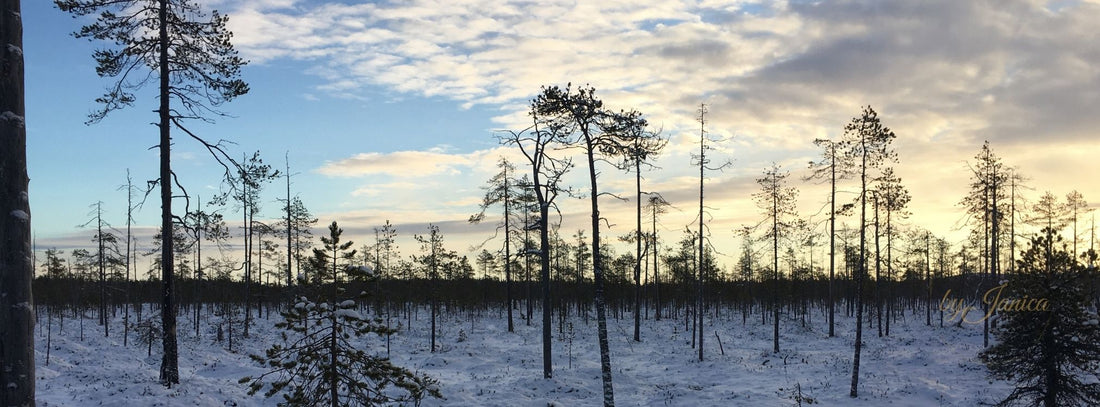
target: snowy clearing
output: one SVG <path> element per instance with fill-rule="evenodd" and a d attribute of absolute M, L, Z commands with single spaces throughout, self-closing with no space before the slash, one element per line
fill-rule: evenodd
<path fill-rule="evenodd" d="M 1013 388 L 1009 383 L 988 379 L 985 368 L 976 357 L 982 342 L 981 326 L 925 327 L 922 319 L 909 316 L 892 327 L 891 337 L 878 338 L 874 329 L 865 330 L 865 347 L 862 356 L 859 399 L 848 398 L 852 353 L 852 321 L 838 312 L 836 338 L 827 337 L 821 312 L 813 314 L 813 322 L 804 329 L 797 320 L 783 320 L 779 354 L 771 353 L 771 325 L 762 325 L 757 313 L 742 326 L 740 312 L 725 312 L 718 321 L 708 320 L 705 339 L 705 362 L 699 362 L 683 319 L 643 320 L 641 343 L 631 341 L 632 316 L 609 320 L 616 402 L 625 406 L 788 406 L 801 405 L 852 406 L 971 406 L 1000 400 Z M 111 337 L 105 338 L 91 311 L 84 322 L 85 340 L 80 341 L 77 321 L 66 316 L 62 331 L 59 317 L 53 316 L 49 367 L 46 363 L 46 318 L 43 312 L 36 330 L 37 384 L 38 400 L 41 406 L 275 406 L 282 397 L 248 396 L 239 378 L 263 372 L 247 355 L 260 353 L 279 338 L 273 327 L 276 318 L 257 319 L 250 338 L 238 338 L 231 353 L 226 342 L 215 342 L 217 316 L 205 319 L 201 339 L 196 339 L 191 321 L 180 318 L 180 385 L 167 389 L 157 383 L 160 343 L 154 341 L 152 356 L 146 356 L 148 346 L 131 331 L 129 347 L 123 347 L 121 312 L 112 320 Z M 568 332 L 561 334 L 554 319 L 554 379 L 542 380 L 539 317 L 529 326 L 517 318 L 515 334 L 506 333 L 502 310 L 487 311 L 480 317 L 463 312 L 446 313 L 440 324 L 440 350 L 428 353 L 429 323 L 425 309 L 413 315 L 413 330 L 402 329 L 392 337 L 392 356 L 395 363 L 438 379 L 445 400 L 426 399 L 425 406 L 567 406 L 599 404 L 601 392 L 594 319 L 571 318 L 575 333 L 570 364 Z M 385 338 L 371 337 L 362 344 L 384 355 Z M 405 324 L 405 315 L 394 316 L 393 324 Z M 716 331 L 726 354 L 721 355 Z"/>

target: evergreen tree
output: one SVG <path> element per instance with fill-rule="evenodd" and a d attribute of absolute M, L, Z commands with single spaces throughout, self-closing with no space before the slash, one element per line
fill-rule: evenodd
<path fill-rule="evenodd" d="M 233 175 L 226 162 L 232 162 L 219 143 L 207 142 L 183 126 L 183 120 L 222 114 L 215 108 L 248 92 L 248 85 L 239 78 L 241 67 L 246 64 L 231 44 L 231 34 L 226 27 L 227 17 L 216 12 L 206 15 L 194 0 L 55 0 L 55 4 L 63 11 L 79 16 L 97 15 L 96 21 L 81 28 L 73 36 L 107 42 L 116 48 L 95 50 L 96 71 L 100 76 L 117 79 L 105 94 L 95 100 L 103 106 L 91 114 L 89 122 L 97 122 L 113 111 L 132 105 L 136 100 L 135 92 L 156 77 L 158 86 L 158 146 L 160 154 L 159 179 L 161 206 L 161 230 L 171 230 L 173 225 L 171 147 L 171 128 L 175 127 L 202 144 L 224 165 L 226 179 Z M 161 254 L 162 274 L 161 315 L 164 338 L 159 380 L 167 387 L 179 382 L 173 252 L 172 233 L 167 233 Z"/>
<path fill-rule="evenodd" d="M 636 227 L 634 236 L 628 240 L 635 243 L 633 274 L 635 296 L 634 301 L 634 324 L 633 339 L 636 343 L 641 341 L 640 332 L 640 326 L 642 295 L 642 288 L 641 273 L 643 258 L 642 206 L 641 169 L 643 164 L 651 168 L 655 167 L 652 162 L 661 151 L 667 143 L 667 139 L 662 138 L 659 131 L 652 131 L 646 130 L 646 121 L 636 117 L 628 117 L 624 122 L 627 126 L 623 128 L 623 139 L 630 144 L 618 167 L 629 172 L 633 171 L 635 176 L 636 210 Z"/>
<path fill-rule="evenodd" d="M 1091 300 L 1090 285 L 1086 283 L 1091 271 L 1076 260 L 1053 229 L 1046 228 L 1043 236 L 1034 238 L 1017 265 L 1017 271 L 1003 288 L 996 291 L 998 302 L 992 306 L 1002 320 L 994 332 L 999 342 L 981 353 L 981 357 L 995 378 L 1016 381 L 1016 388 L 998 406 L 1016 405 L 1071 406 L 1100 405 L 1100 345 L 1100 331 L 1096 310 L 1087 306 Z M 1096 257 L 1095 252 L 1089 251 L 1087 257 Z"/>
<path fill-rule="evenodd" d="M 896 162 L 896 155 L 890 145 L 895 136 L 892 130 L 883 125 L 876 112 L 868 105 L 863 110 L 860 116 L 854 118 L 845 128 L 843 143 L 843 153 L 853 162 L 857 162 L 860 180 L 860 191 L 858 200 L 860 209 L 859 254 L 855 280 L 856 288 L 855 306 L 856 310 L 856 329 L 850 397 L 858 397 L 858 380 L 859 366 L 862 343 L 863 285 L 867 270 L 866 230 L 868 225 L 866 211 L 868 190 L 867 183 L 870 173 L 874 170 L 881 168 L 885 162 Z"/>
<path fill-rule="evenodd" d="M 830 182 L 829 236 L 830 246 L 829 255 L 830 259 L 828 287 L 828 333 L 829 337 L 835 336 L 835 311 L 833 282 L 835 277 L 836 252 L 835 248 L 836 232 L 835 224 L 838 211 L 836 207 L 837 181 L 850 177 L 853 171 L 854 163 L 851 156 L 843 153 L 837 154 L 837 147 L 842 147 L 841 143 L 826 139 L 815 139 L 814 144 L 823 148 L 823 157 L 821 161 L 815 162 L 810 162 L 810 168 L 814 171 L 805 179 L 828 178 Z"/>
<path fill-rule="evenodd" d="M 558 183 L 573 165 L 569 158 L 561 159 L 550 156 L 546 153 L 567 134 L 571 132 L 571 122 L 556 120 L 551 116 L 550 120 L 540 119 L 537 113 L 537 99 L 531 103 L 531 113 L 533 124 L 533 131 L 510 131 L 499 138 L 501 144 L 517 147 L 530 165 L 531 173 L 531 185 L 538 208 L 538 215 L 534 222 L 539 232 L 539 247 L 538 252 L 540 267 L 541 293 L 543 306 L 542 315 L 543 377 L 548 379 L 552 377 L 552 352 L 550 326 L 551 320 L 550 264 L 551 246 L 549 214 L 551 208 L 556 208 L 555 200 L 562 190 Z M 563 244 L 554 244 L 556 254 L 564 254 L 568 247 Z"/>
<path fill-rule="evenodd" d="M 628 150 L 621 137 L 621 129 L 633 127 L 640 116 L 632 113 L 622 114 L 609 113 L 604 107 L 602 100 L 596 97 L 594 87 L 582 87 L 574 90 L 568 85 L 563 89 L 556 86 L 545 88 L 531 104 L 536 115 L 557 121 L 566 122 L 573 131 L 572 137 L 566 136 L 567 145 L 579 146 L 584 151 L 588 169 L 590 213 L 592 237 L 592 265 L 595 290 L 594 297 L 597 319 L 597 333 L 600 352 L 603 404 L 607 407 L 614 406 L 614 396 L 609 344 L 606 319 L 605 276 L 604 258 L 601 254 L 599 196 L 596 162 L 622 156 Z"/>
<path fill-rule="evenodd" d="M 285 330 L 281 334 L 283 344 L 276 344 L 267 350 L 265 356 L 252 355 L 253 360 L 273 369 L 257 377 L 243 377 L 239 383 L 249 383 L 249 394 L 255 394 L 266 386 L 265 378 L 275 375 L 264 395 L 270 397 L 285 390 L 283 406 L 350 406 L 413 402 L 418 404 L 425 396 L 441 397 L 434 380 L 394 365 L 386 357 L 378 356 L 362 348 L 361 341 L 351 342 L 367 334 L 388 335 L 395 331 L 384 325 L 380 318 L 369 318 L 359 313 L 356 300 L 346 294 L 338 272 L 342 264 L 348 280 L 371 281 L 378 279 L 370 267 L 347 264 L 356 251 L 350 249 L 352 242 L 341 242 L 342 231 L 334 221 L 329 227 L 329 237 L 322 237 L 323 249 L 314 249 L 314 258 L 326 262 L 322 276 L 330 283 L 327 295 L 318 294 L 316 300 L 301 295 L 288 310 L 282 313 L 285 320 L 276 324 L 276 328 Z M 356 299 L 366 296 L 364 291 Z"/>
<path fill-rule="evenodd" d="M 504 234 L 503 243 L 507 309 L 507 332 L 514 332 L 513 305 L 514 305 L 513 292 L 511 241 L 513 230 L 511 219 L 513 214 L 511 209 L 515 202 L 517 191 L 517 182 L 514 178 L 515 166 L 502 156 L 496 166 L 502 170 L 493 176 L 483 188 L 486 193 L 480 205 L 480 210 L 477 214 L 470 216 L 469 222 L 475 224 L 480 223 L 485 217 L 485 213 L 489 206 L 501 204 L 503 208 L 503 221 L 497 226 L 498 231 L 503 226 Z"/>
<path fill-rule="evenodd" d="M 797 189 L 787 186 L 786 179 L 790 173 L 782 171 L 780 164 L 773 163 L 771 167 L 764 170 L 763 177 L 757 179 L 757 183 L 761 186 L 761 190 L 753 195 L 758 207 L 763 211 L 766 217 L 765 222 L 770 223 L 765 236 L 772 239 L 773 259 L 772 300 L 773 314 L 773 352 L 779 352 L 779 262 L 779 242 L 793 227 L 792 219 L 796 218 Z"/>

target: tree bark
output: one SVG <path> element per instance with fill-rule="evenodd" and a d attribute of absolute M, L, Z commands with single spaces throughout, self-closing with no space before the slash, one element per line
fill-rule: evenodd
<path fill-rule="evenodd" d="M 172 200 L 170 153 L 171 142 L 170 129 L 170 89 L 168 57 L 169 42 L 167 28 L 167 0 L 160 0 L 158 5 L 159 43 L 159 120 L 160 140 L 159 144 L 160 158 L 160 181 L 162 212 L 161 234 L 162 238 L 161 256 L 162 284 L 162 338 L 163 351 L 159 378 L 161 383 L 168 387 L 179 382 L 176 312 L 174 294 L 174 270 Z"/>
<path fill-rule="evenodd" d="M 704 172 L 706 160 L 705 159 L 705 125 L 704 116 L 706 112 L 705 103 L 700 110 L 700 150 L 699 163 L 700 167 L 699 192 L 699 215 L 698 234 L 699 232 L 697 271 L 698 277 L 696 283 L 696 317 L 698 321 L 698 358 L 701 363 L 704 359 L 703 342 L 703 307 L 704 251 L 704 232 L 703 227 L 704 211 Z"/>
<path fill-rule="evenodd" d="M 633 340 L 637 342 L 641 342 L 640 335 L 641 293 L 641 287 L 640 275 L 642 259 L 641 248 L 642 237 L 641 224 L 641 201 L 640 178 L 640 165 L 639 142 L 637 137 L 634 144 L 634 159 L 636 178 L 636 258 L 634 271 L 635 293 L 634 316 L 634 325 Z"/>
<path fill-rule="evenodd" d="M 31 224 L 28 191 L 29 178 L 27 172 L 24 91 L 24 69 L 22 49 L 22 28 L 20 0 L 0 0 L 0 62 L 0 328 L 0 406 L 35 406 L 34 318 L 32 289 L 33 269 L 31 239 Z"/>
<path fill-rule="evenodd" d="M 835 258 L 835 240 L 836 234 L 835 230 L 836 210 L 835 200 L 836 198 L 836 166 L 835 143 L 830 141 L 830 168 L 831 176 L 830 215 L 830 262 L 828 288 L 828 302 L 829 306 L 828 319 L 828 337 L 835 337 L 834 323 L 835 319 L 834 288 Z"/>
<path fill-rule="evenodd" d="M 779 353 L 779 317 L 780 319 L 779 302 L 779 273 L 778 266 L 779 262 L 778 243 L 780 232 L 778 228 L 778 211 L 779 189 L 777 173 L 772 173 L 772 195 L 773 205 L 772 209 L 773 231 L 773 277 L 772 296 L 773 318 L 773 353 Z"/>
<path fill-rule="evenodd" d="M 293 286 L 294 278 L 293 280 L 292 265 L 293 260 L 292 257 L 293 250 L 292 239 L 293 224 L 291 207 L 292 201 L 290 183 L 290 171 L 288 154 L 287 152 L 286 163 L 286 202 L 287 252 L 286 275 L 286 283 L 288 288 Z M 376 265 L 376 269 L 381 271 L 381 268 Z"/>
<path fill-rule="evenodd" d="M 507 328 L 508 332 L 514 332 L 513 305 L 511 267 L 510 242 L 511 235 L 510 226 L 510 186 L 507 171 L 507 167 L 505 167 L 504 186 L 503 191 L 504 195 L 505 227 L 505 256 L 504 260 L 506 283 L 507 319 Z"/>
<path fill-rule="evenodd" d="M 867 151 L 866 136 L 863 132 L 864 123 L 861 123 L 860 134 L 862 158 L 861 165 L 861 178 L 860 201 L 861 210 L 860 217 L 860 236 L 859 263 L 857 269 L 855 300 L 855 325 L 856 333 L 854 345 L 854 351 L 850 397 L 854 398 L 858 396 L 858 380 L 860 357 L 861 353 L 863 304 L 863 284 L 866 271 L 866 207 Z"/>
<path fill-rule="evenodd" d="M 596 177 L 594 153 L 595 148 L 585 127 L 585 133 L 591 193 L 590 195 L 591 207 L 592 245 L 593 266 L 595 290 L 595 303 L 597 315 L 598 343 L 599 341 L 604 407 L 614 407 L 614 397 L 606 318 L 606 308 L 604 292 L 604 280 L 600 250 L 600 239 L 598 199 L 598 193 Z"/>
<path fill-rule="evenodd" d="M 535 142 L 533 154 L 527 156 L 532 165 L 532 177 L 536 199 L 539 207 L 540 271 L 542 302 L 542 328 L 543 374 L 545 379 L 552 379 L 552 347 L 551 324 L 552 311 L 550 281 L 550 263 L 549 210 L 551 202 L 556 193 L 553 188 L 557 185 L 548 185 L 544 192 L 542 185 L 542 174 L 545 157 L 546 144 L 542 143 L 538 127 L 538 120 L 532 111 L 534 125 Z M 547 180 L 552 183 L 556 181 Z"/>

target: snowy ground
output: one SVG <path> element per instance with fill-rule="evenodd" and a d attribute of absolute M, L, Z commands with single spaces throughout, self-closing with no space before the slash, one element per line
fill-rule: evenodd
<path fill-rule="evenodd" d="M 796 406 L 800 390 L 803 405 L 848 406 L 973 406 L 999 400 L 1011 390 L 1011 384 L 990 379 L 976 356 L 982 343 L 981 326 L 927 328 L 922 317 L 910 316 L 892 328 L 891 337 L 879 338 L 875 329 L 866 330 L 860 374 L 860 398 L 849 399 L 853 335 L 852 320 L 838 316 L 837 337 L 827 338 L 822 315 L 814 314 L 812 328 L 802 328 L 797 320 L 782 321 L 779 354 L 772 354 L 771 325 L 762 325 L 758 314 L 742 326 L 740 313 L 730 313 L 706 324 L 705 362 L 699 362 L 683 320 L 643 321 L 641 344 L 632 341 L 632 317 L 608 321 L 616 403 L 626 406 Z M 41 319 L 36 339 L 38 401 L 40 406 L 223 406 L 274 406 L 282 397 L 248 396 L 238 378 L 263 372 L 247 355 L 260 352 L 277 339 L 272 320 L 259 319 L 251 337 L 236 344 L 238 352 L 227 352 L 227 344 L 215 342 L 213 327 L 204 327 L 202 340 L 196 338 L 190 324 L 180 320 L 180 384 L 169 390 L 157 384 L 160 344 L 154 343 L 152 357 L 146 357 L 146 347 L 131 336 L 129 347 L 122 347 L 121 316 L 112 321 L 111 337 L 105 339 L 91 312 L 81 342 L 76 321 L 66 317 L 63 332 L 55 316 L 49 363 L 46 367 L 46 318 Z M 508 334 L 499 312 L 490 312 L 477 319 L 463 314 L 446 316 L 441 323 L 439 352 L 428 353 L 428 313 L 421 311 L 410 329 L 393 336 L 392 355 L 395 363 L 437 378 L 446 400 L 427 400 L 428 406 L 565 406 L 598 405 L 602 399 L 594 318 L 588 324 L 575 317 L 571 368 L 567 340 L 554 329 L 554 379 L 542 380 L 540 329 L 536 319 L 531 327 L 516 319 L 516 333 Z M 383 342 L 373 338 L 364 344 L 384 353 Z M 726 355 L 721 355 L 715 333 L 720 336 Z"/>

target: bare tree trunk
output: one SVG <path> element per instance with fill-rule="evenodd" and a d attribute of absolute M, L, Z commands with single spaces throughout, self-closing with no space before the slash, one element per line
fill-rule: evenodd
<path fill-rule="evenodd" d="M 614 407 L 614 397 L 610 356 L 606 319 L 606 307 L 604 295 L 604 279 L 600 249 L 600 239 L 598 199 L 594 154 L 595 146 L 589 141 L 587 146 L 589 171 L 591 193 L 590 197 L 591 205 L 592 249 L 595 290 L 595 303 L 597 315 L 598 343 L 599 341 L 604 407 Z"/>
<path fill-rule="evenodd" d="M 159 183 L 161 188 L 162 220 L 161 224 L 162 244 L 161 252 L 162 288 L 162 337 L 163 352 L 159 378 L 161 383 L 168 387 L 179 382 L 176 312 L 176 306 L 174 296 L 174 274 L 173 231 L 170 152 L 171 143 L 170 128 L 170 89 L 168 57 L 169 42 L 167 28 L 167 0 L 160 0 L 158 5 L 159 45 L 160 106 L 158 111 L 160 136 L 159 148 L 160 152 L 160 170 Z"/>
<path fill-rule="evenodd" d="M 773 231 L 773 282 L 772 291 L 773 323 L 773 353 L 779 353 L 779 322 L 780 316 L 779 305 L 779 272 L 778 267 L 779 263 L 778 242 L 779 238 L 778 219 L 778 186 L 775 184 L 772 195 L 773 205 L 772 209 Z M 773 182 L 776 182 L 773 177 Z"/>
<path fill-rule="evenodd" d="M 514 332 L 513 307 L 513 302 L 511 268 L 510 245 L 511 232 L 510 229 L 510 189 L 509 180 L 507 172 L 507 168 L 505 168 L 504 187 L 505 231 L 505 264 L 507 315 L 507 328 L 508 332 Z"/>
<path fill-rule="evenodd" d="M 543 190 L 542 171 L 545 160 L 545 146 L 536 141 L 535 150 L 529 158 L 532 165 L 532 177 L 536 199 L 539 206 L 539 231 L 540 247 L 539 251 L 541 268 L 540 273 L 542 296 L 542 327 L 543 373 L 545 379 L 552 379 L 552 347 L 551 324 L 552 311 L 550 283 L 550 252 L 549 225 L 549 210 L 551 202 L 556 193 L 555 184 Z M 533 112 L 534 130 L 536 135 L 540 134 L 538 128 L 538 121 Z M 547 179 L 548 185 L 556 181 Z M 537 135 L 535 140 L 539 140 Z"/>
<path fill-rule="evenodd" d="M 835 316 L 834 291 L 835 255 L 835 238 L 836 234 L 835 229 L 836 207 L 835 203 L 836 195 L 836 166 L 835 143 L 830 142 L 830 153 L 831 159 L 830 166 L 831 176 L 830 215 L 830 262 L 828 288 L 828 302 L 829 306 L 828 321 L 828 336 L 831 337 L 835 336 L 834 324 Z"/>
<path fill-rule="evenodd" d="M 97 247 L 98 249 L 97 262 L 99 274 L 99 322 L 104 328 L 105 337 L 109 337 L 109 327 L 107 314 L 106 297 L 106 284 L 105 257 L 102 212 L 102 203 L 100 200 L 96 205 L 97 235 Z"/>
<path fill-rule="evenodd" d="M 7 45 L 0 49 L 0 217 L 0 322 L 0 406 L 35 406 L 34 318 L 32 289 L 33 267 L 31 240 L 31 225 L 28 189 L 24 93 L 24 69 L 22 49 L 22 27 L 20 0 L 0 0 L 0 43 Z"/>
<path fill-rule="evenodd" d="M 244 260 L 245 282 L 244 296 L 245 298 L 245 311 L 243 333 L 243 337 L 248 338 L 250 335 L 250 328 L 252 308 L 252 295 L 251 291 L 252 281 L 252 236 L 253 226 L 251 213 L 255 204 L 250 197 L 249 184 L 252 174 L 245 172 L 243 183 L 242 203 L 243 202 L 244 246 L 245 253 Z"/>
<path fill-rule="evenodd" d="M 550 248 L 548 226 L 549 206 L 539 187 L 539 174 L 535 172 L 534 177 L 536 188 L 536 192 L 540 208 L 540 258 L 542 290 L 542 322 L 543 368 L 544 378 L 552 378 L 552 364 L 551 319 L 550 264 L 549 252 Z"/>
<path fill-rule="evenodd" d="M 288 288 L 293 287 L 292 258 L 293 249 L 292 240 L 292 232 L 293 230 L 291 204 L 292 200 L 291 198 L 290 177 L 289 157 L 288 159 L 289 152 L 287 152 L 286 159 L 286 207 L 287 247 L 286 279 Z M 377 266 L 376 269 L 381 270 Z"/>
<path fill-rule="evenodd" d="M 877 194 L 875 194 L 874 199 L 875 212 L 874 215 L 874 228 L 875 250 L 876 259 L 875 266 L 876 279 L 875 282 L 875 300 L 878 336 L 883 337 L 883 302 L 881 278 L 881 266 L 879 222 L 879 210 L 880 202 Z"/>
<path fill-rule="evenodd" d="M 925 252 L 926 256 L 925 261 L 925 278 L 927 286 L 926 295 L 926 326 L 931 326 L 932 295 L 932 290 L 933 288 L 930 270 L 930 232 L 926 231 L 925 238 Z"/>
<path fill-rule="evenodd" d="M 640 335 L 641 293 L 641 287 L 640 275 L 642 259 L 641 246 L 642 239 L 641 222 L 641 201 L 640 178 L 640 158 L 636 157 L 634 159 L 636 178 L 636 258 L 634 271 L 635 293 L 634 316 L 634 325 L 633 340 L 637 342 L 641 342 Z M 635 152 L 637 152 L 638 146 L 638 137 L 635 140 Z"/>
<path fill-rule="evenodd" d="M 659 259 L 658 240 L 658 236 L 656 228 L 656 205 L 654 205 L 652 222 L 653 244 L 653 263 L 655 310 L 655 321 L 661 321 L 661 306 L 662 306 L 660 294 L 660 282 L 658 264 Z"/>
<path fill-rule="evenodd" d="M 203 275 L 202 266 L 202 253 L 201 248 L 202 232 L 205 227 L 205 216 L 202 212 L 201 205 L 201 197 L 198 197 L 197 213 L 199 214 L 196 227 L 196 240 L 195 238 L 196 252 L 195 284 L 194 313 L 194 326 L 196 339 L 200 338 L 200 323 L 202 304 L 200 297 L 202 290 L 201 284 Z"/>
<path fill-rule="evenodd" d="M 705 104 L 702 104 L 700 110 L 700 157 L 699 210 L 699 222 L 698 226 L 699 230 L 698 255 L 697 268 L 698 278 L 696 282 L 696 301 L 697 303 L 696 308 L 698 323 L 698 358 L 700 362 L 704 360 L 703 343 L 703 302 L 704 256 L 704 232 L 703 228 L 704 212 L 704 171 L 706 162 L 705 157 L 705 113 L 707 112 Z"/>
<path fill-rule="evenodd" d="M 132 239 L 132 222 L 133 218 L 132 214 L 133 210 L 132 195 L 132 180 L 130 176 L 129 169 L 127 169 L 127 215 L 126 258 L 125 264 L 126 270 L 126 274 L 124 282 L 125 297 L 124 310 L 124 347 L 128 347 L 128 343 L 130 304 L 131 300 L 130 293 L 130 275 L 132 264 L 131 259 Z"/>
<path fill-rule="evenodd" d="M 860 219 L 860 236 L 859 263 L 856 270 L 858 274 L 855 279 L 856 286 L 855 313 L 855 323 L 856 333 L 854 345 L 854 351 L 850 397 L 854 398 L 858 396 L 858 377 L 862 342 L 863 290 L 863 285 L 866 272 L 866 228 L 867 156 L 866 137 L 863 133 L 862 123 L 860 129 L 862 148 L 860 203 L 861 208 Z"/>

